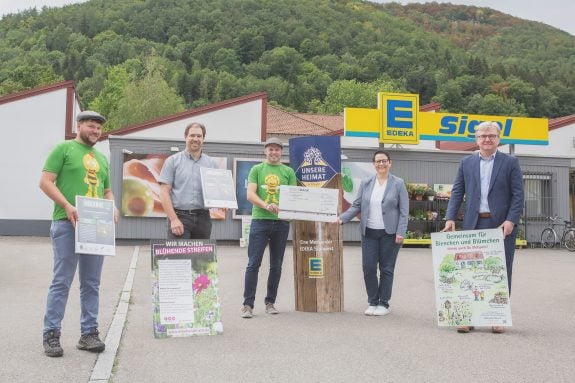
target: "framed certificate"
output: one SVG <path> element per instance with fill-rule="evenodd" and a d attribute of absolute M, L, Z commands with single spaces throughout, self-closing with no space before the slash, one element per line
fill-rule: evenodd
<path fill-rule="evenodd" d="M 80 196 L 76 196 L 76 207 L 78 214 L 78 219 L 75 229 L 75 252 L 81 254 L 104 255 L 111 256 L 115 255 L 115 233 L 114 210 L 114 200 L 92 198 Z"/>
<path fill-rule="evenodd" d="M 231 170 L 224 169 L 206 168 L 202 167 L 200 170 L 201 172 L 202 190 L 205 207 L 212 208 L 228 208 L 237 209 L 238 207 Z"/>

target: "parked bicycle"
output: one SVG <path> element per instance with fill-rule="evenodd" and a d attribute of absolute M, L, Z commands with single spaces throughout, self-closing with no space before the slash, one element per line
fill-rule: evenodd
<path fill-rule="evenodd" d="M 544 229 L 541 234 L 541 245 L 543 248 L 564 247 L 570 251 L 575 251 L 575 228 L 572 226 L 570 221 L 566 221 L 561 218 L 556 216 L 557 217 L 548 217 L 549 222 L 549 226 Z M 559 228 L 564 227 L 560 238 L 555 227 Z"/>

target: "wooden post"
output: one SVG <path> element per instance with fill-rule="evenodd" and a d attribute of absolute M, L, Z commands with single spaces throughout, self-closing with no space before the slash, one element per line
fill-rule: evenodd
<path fill-rule="evenodd" d="M 343 294 L 343 245 L 341 224 L 305 221 L 295 221 L 293 237 L 295 298 L 297 311 L 312 312 L 342 312 L 344 307 Z M 341 175 L 339 174 L 325 187 L 339 188 L 341 184 Z M 338 209 L 341 212 L 341 197 Z"/>
<path fill-rule="evenodd" d="M 343 312 L 343 269 L 342 254 L 343 250 L 342 229 L 338 223 L 328 223 L 296 220 L 294 224 L 293 238 L 294 278 L 296 310 L 308 312 Z M 290 164 L 295 170 L 299 185 L 307 187 L 319 187 L 337 189 L 341 192 L 337 208 L 338 214 L 341 213 L 342 190 L 341 161 L 341 154 L 339 137 L 303 137 L 290 139 Z"/>

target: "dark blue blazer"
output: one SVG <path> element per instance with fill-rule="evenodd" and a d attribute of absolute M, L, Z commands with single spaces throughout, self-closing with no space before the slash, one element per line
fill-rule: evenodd
<path fill-rule="evenodd" d="M 508 220 L 517 225 L 523 210 L 524 198 L 522 173 L 517 158 L 497 151 L 495 157 L 488 192 L 488 203 L 492 217 L 497 226 Z M 446 220 L 456 220 L 458 212 L 465 195 L 466 204 L 464 212 L 463 229 L 472 230 L 476 228 L 478 218 L 481 193 L 480 170 L 480 160 L 479 153 L 475 153 L 466 157 L 461 161 L 452 190 L 446 214 Z"/>

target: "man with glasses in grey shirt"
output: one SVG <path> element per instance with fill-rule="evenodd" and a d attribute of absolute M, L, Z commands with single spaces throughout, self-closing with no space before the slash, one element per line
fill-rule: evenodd
<path fill-rule="evenodd" d="M 193 122 L 186 127 L 185 132 L 186 149 L 169 157 L 165 162 L 161 171 L 159 179 L 161 191 L 160 196 L 161 202 L 168 219 L 168 239 L 205 239 L 210 238 L 212 225 L 209 211 L 204 205 L 200 171 L 200 167 L 216 168 L 215 161 L 202 152 L 202 148 L 206 132 L 204 124 Z"/>

